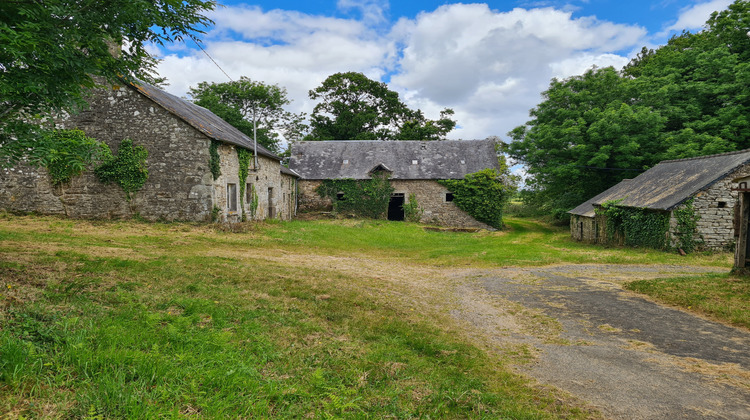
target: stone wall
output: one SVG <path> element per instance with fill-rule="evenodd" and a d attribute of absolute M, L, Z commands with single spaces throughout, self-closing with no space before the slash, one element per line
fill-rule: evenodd
<path fill-rule="evenodd" d="M 732 172 L 706 189 L 697 193 L 694 197 L 693 206 L 700 219 L 697 223 L 697 231 L 706 248 L 717 250 L 732 247 L 735 241 L 734 222 L 735 207 L 738 202 L 738 192 L 731 190 L 737 187 L 731 180 L 743 176 L 750 175 L 750 165 L 745 165 Z M 670 221 L 671 231 L 676 243 L 676 232 L 677 222 L 673 212 Z"/>
<path fill-rule="evenodd" d="M 600 234 L 596 217 L 588 217 L 577 215 L 572 215 L 570 221 L 570 229 L 572 238 L 576 240 L 591 243 L 595 243 L 599 242 Z"/>
<path fill-rule="evenodd" d="M 68 185 L 52 188 L 45 169 L 20 166 L 13 169 L 0 170 L 0 208 L 12 211 L 67 215 L 73 218 L 125 218 L 137 214 L 148 220 L 209 220 L 212 206 L 212 177 L 208 167 L 209 158 L 207 137 L 131 88 L 115 86 L 111 88 L 95 90 L 90 99 L 91 107 L 79 114 L 67 117 L 56 124 L 58 128 L 80 128 L 89 136 L 108 144 L 115 154 L 122 139 L 131 138 L 136 145 L 145 147 L 149 155 L 147 161 L 149 176 L 147 182 L 129 204 L 121 188 L 115 184 L 105 185 L 100 183 L 95 175 L 89 171 L 71 181 Z"/>
<path fill-rule="evenodd" d="M 396 193 L 404 194 L 405 200 L 409 199 L 409 194 L 414 194 L 418 204 L 423 211 L 421 222 L 445 226 L 495 230 L 487 225 L 476 220 L 460 209 L 452 202 L 446 200 L 446 194 L 449 190 L 434 180 L 389 180 Z M 319 180 L 299 180 L 299 211 L 322 210 L 330 210 L 332 206 L 330 199 L 320 197 L 315 190 L 323 182 Z"/>

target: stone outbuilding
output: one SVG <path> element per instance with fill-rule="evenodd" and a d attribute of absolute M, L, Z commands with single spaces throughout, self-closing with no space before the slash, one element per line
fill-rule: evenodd
<path fill-rule="evenodd" d="M 595 214 L 595 209 L 608 201 L 619 200 L 618 206 L 645 209 L 651 211 L 668 213 L 670 217 L 670 235 L 674 243 L 678 234 L 676 230 L 677 222 L 675 211 L 683 208 L 691 203 L 698 218 L 696 232 L 704 248 L 717 250 L 733 247 L 735 240 L 734 219 L 738 198 L 736 179 L 750 175 L 750 149 L 735 152 L 685 159 L 663 161 L 631 180 L 625 180 L 587 201 L 570 211 L 571 217 L 570 223 L 571 235 L 574 239 L 594 243 L 603 243 L 607 241 L 605 230 L 606 219 Z"/>
<path fill-rule="evenodd" d="M 306 211 L 332 207 L 330 199 L 320 197 L 316 190 L 325 180 L 353 179 L 358 180 L 370 179 L 373 173 L 383 171 L 389 175 L 390 183 L 394 190 L 388 209 L 388 219 L 393 220 L 404 220 L 403 205 L 413 193 L 419 206 L 423 210 L 421 222 L 454 227 L 493 229 L 487 225 L 474 219 L 452 202 L 454 195 L 437 180 L 462 179 L 467 175 L 488 168 L 499 169 L 494 140 L 446 140 L 441 141 L 311 141 L 294 143 L 291 148 L 290 168 L 300 175 L 299 186 L 299 211 Z"/>
<path fill-rule="evenodd" d="M 263 219 L 268 218 L 291 219 L 296 211 L 297 174 L 281 165 L 281 158 L 261 145 L 257 146 L 257 165 L 252 158 L 247 179 L 239 179 L 238 147 L 255 152 L 253 140 L 206 109 L 147 84 L 122 82 L 122 84 L 91 90 L 88 100 L 91 107 L 77 114 L 63 117 L 55 122 L 58 129 L 81 129 L 89 136 L 105 143 L 116 153 L 122 140 L 128 139 L 147 150 L 148 180 L 129 202 L 119 186 L 102 184 L 90 169 L 63 185 L 53 186 L 45 169 L 21 165 L 0 171 L 0 208 L 8 211 L 64 215 L 74 218 L 128 218 L 136 215 L 147 220 L 166 220 L 202 221 L 217 220 L 235 221 L 240 219 L 243 203 L 247 218 Z M 219 156 L 220 176 L 214 177 L 210 168 L 212 143 Z M 239 196 L 242 183 L 246 187 L 244 196 Z M 253 202 L 257 203 L 256 209 L 250 209 Z"/>

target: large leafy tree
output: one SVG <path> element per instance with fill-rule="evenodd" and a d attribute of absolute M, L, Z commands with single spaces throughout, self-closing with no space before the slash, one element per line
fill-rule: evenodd
<path fill-rule="evenodd" d="M 443 139 L 457 124 L 450 117 L 454 114 L 451 109 L 442 110 L 440 119 L 436 121 L 426 119 L 420 110 L 411 110 L 400 100 L 397 93 L 389 89 L 385 83 L 372 80 L 361 73 L 353 72 L 331 74 L 319 87 L 308 92 L 311 99 L 320 101 L 315 107 L 311 116 L 311 132 L 307 139 L 314 140 L 433 140 Z"/>
<path fill-rule="evenodd" d="M 621 71 L 610 68 L 590 70 L 583 75 L 563 80 L 553 80 L 541 103 L 529 112 L 532 120 L 508 133 L 514 140 L 505 148 L 511 156 L 526 164 L 530 175 L 527 185 L 533 192 L 532 197 L 549 211 L 561 216 L 568 210 L 625 178 L 629 178 L 650 167 L 664 159 L 683 158 L 742 149 L 750 147 L 750 41 L 747 34 L 750 27 L 750 1 L 737 0 L 727 10 L 712 14 L 704 31 L 694 34 L 686 32 L 671 39 L 666 45 L 654 50 L 645 49 Z"/>
<path fill-rule="evenodd" d="M 0 164 L 12 164 L 32 150 L 45 147 L 45 136 L 40 131 L 38 118 L 47 114 L 70 111 L 85 105 L 84 92 L 95 85 L 97 76 L 112 80 L 121 77 L 132 77 L 155 82 L 154 70 L 156 61 L 146 50 L 148 43 L 159 45 L 195 37 L 211 22 L 203 13 L 214 9 L 214 0 L 6 0 L 0 3 Z"/>
<path fill-rule="evenodd" d="M 252 138 L 256 138 L 258 143 L 275 152 L 280 152 L 279 142 L 280 132 L 286 137 L 293 139 L 300 137 L 299 131 L 303 131 L 305 127 L 300 122 L 303 116 L 285 111 L 283 107 L 291 102 L 287 97 L 286 89 L 278 86 L 255 81 L 243 76 L 239 80 L 220 83 L 213 83 L 202 82 L 196 87 L 190 89 L 190 95 L 194 98 L 195 103 L 208 109 Z"/>

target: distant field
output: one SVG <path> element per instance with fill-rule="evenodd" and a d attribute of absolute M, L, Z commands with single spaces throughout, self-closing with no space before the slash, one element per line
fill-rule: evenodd
<path fill-rule="evenodd" d="M 54 218 L 0 215 L 0 412 L 9 418 L 48 417 L 101 418 L 187 417 L 420 418 L 583 418 L 597 415 L 563 396 L 532 387 L 504 366 L 511 352 L 489 352 L 468 341 L 452 320 L 433 308 L 445 304 L 443 290 L 451 285 L 443 272 L 453 267 L 490 267 L 542 265 L 561 263 L 639 263 L 727 265 L 731 258 L 725 254 L 680 256 L 653 251 L 594 248 L 569 241 L 566 231 L 525 219 L 508 219 L 508 231 L 489 233 L 428 232 L 416 225 L 394 222 L 345 220 L 247 224 L 245 233 L 229 233 L 208 225 L 73 221 Z"/>

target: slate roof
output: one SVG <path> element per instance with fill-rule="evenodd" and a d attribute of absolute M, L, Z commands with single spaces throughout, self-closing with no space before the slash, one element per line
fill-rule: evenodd
<path fill-rule="evenodd" d="M 327 179 L 370 179 L 370 171 L 377 168 L 391 172 L 391 179 L 414 180 L 437 179 L 462 179 L 465 175 L 489 168 L 499 168 L 493 140 L 445 140 L 443 141 L 311 141 L 294 143 L 291 148 L 290 168 L 299 173 L 302 179 L 318 180 Z"/>
<path fill-rule="evenodd" d="M 571 210 L 567 213 L 588 217 L 595 217 L 595 212 L 594 203 L 600 204 L 620 197 L 623 191 L 627 191 L 627 186 L 633 179 L 626 179 L 592 198 Z"/>
<path fill-rule="evenodd" d="M 186 100 L 173 95 L 144 82 L 128 82 L 128 84 L 150 99 L 210 138 L 254 151 L 253 140 L 243 133 L 207 109 Z M 258 155 L 281 161 L 280 157 L 258 143 Z"/>
<path fill-rule="evenodd" d="M 622 199 L 621 206 L 643 208 L 669 211 L 699 192 L 708 188 L 718 181 L 724 178 L 744 164 L 750 163 L 750 149 L 740 151 L 685 159 L 663 161 L 625 184 L 621 183 L 575 208 L 569 213 L 586 215 L 588 210 L 586 204 L 599 205 L 606 201 L 616 199 Z"/>

